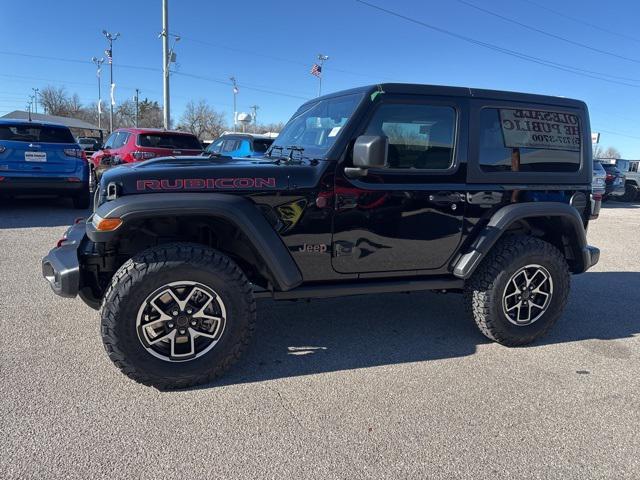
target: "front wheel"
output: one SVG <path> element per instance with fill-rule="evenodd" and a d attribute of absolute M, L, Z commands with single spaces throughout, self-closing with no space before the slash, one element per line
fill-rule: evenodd
<path fill-rule="evenodd" d="M 219 376 L 237 360 L 249 341 L 255 325 L 255 302 L 250 283 L 242 271 L 230 258 L 215 250 L 196 244 L 179 243 L 165 245 L 144 251 L 126 262 L 114 276 L 103 302 L 101 316 L 101 324 L 103 343 L 110 358 L 126 375 L 141 383 L 163 389 L 183 388 L 209 382 Z"/>
<path fill-rule="evenodd" d="M 474 273 L 466 289 L 465 296 L 474 318 L 482 333 L 490 339 L 507 346 L 515 346 L 528 344 L 543 336 L 553 325 L 562 314 L 567 301 L 570 284 L 570 276 L 566 260 L 556 247 L 537 238 L 525 236 L 512 236 L 499 241 Z"/>

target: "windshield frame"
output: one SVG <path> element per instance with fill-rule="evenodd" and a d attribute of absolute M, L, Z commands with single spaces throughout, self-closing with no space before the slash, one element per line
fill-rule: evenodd
<path fill-rule="evenodd" d="M 340 94 L 321 97 L 305 103 L 292 115 L 265 154 L 266 158 L 273 157 L 288 157 L 297 158 L 301 157 L 317 160 L 326 160 L 333 156 L 333 151 L 337 148 L 342 148 L 341 141 L 349 130 L 361 110 L 363 104 L 366 97 L 366 91 L 346 91 Z M 311 148 L 307 145 L 291 145 L 289 141 L 281 145 L 279 143 L 284 137 L 283 133 L 287 131 L 296 120 L 323 102 L 329 102 L 348 96 L 353 96 L 356 100 L 352 110 L 344 125 L 341 126 L 332 143 L 325 148 Z M 304 147 L 301 149 L 289 149 L 293 146 L 298 147 Z"/>

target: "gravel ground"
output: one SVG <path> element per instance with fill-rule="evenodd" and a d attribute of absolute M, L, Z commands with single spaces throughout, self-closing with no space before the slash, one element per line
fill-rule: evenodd
<path fill-rule="evenodd" d="M 296 303 L 259 303 L 259 328 L 249 352 L 220 383 L 188 391 L 162 392 L 131 382 L 109 362 L 99 337 L 98 314 L 79 301 L 57 298 L 40 275 L 40 260 L 78 213 L 62 200 L 25 200 L 0 203 L 0 429 L 0 477 L 5 478 L 351 478 L 640 478 L 640 314 L 638 310 L 640 290 L 640 205 L 607 204 L 589 230 L 589 241 L 603 250 L 600 263 L 589 273 L 574 277 L 569 304 L 564 317 L 545 340 L 527 348 L 509 349 L 487 342 L 465 316 L 459 295 L 392 294 Z"/>

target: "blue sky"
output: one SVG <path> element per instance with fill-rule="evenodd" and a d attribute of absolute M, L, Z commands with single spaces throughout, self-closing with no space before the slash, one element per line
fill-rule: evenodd
<path fill-rule="evenodd" d="M 640 34 L 637 30 L 640 2 L 625 0 L 598 1 L 592 0 L 463 0 L 556 36 L 587 45 L 589 49 L 527 29 L 473 8 L 457 0 L 367 0 L 374 4 L 463 36 L 553 62 L 609 75 L 609 82 L 556 69 L 482 47 L 371 8 L 352 0 L 297 1 L 289 0 L 226 2 L 218 1 L 170 0 L 170 31 L 183 37 L 176 47 L 178 62 L 172 80 L 172 118 L 179 118 L 188 99 L 204 99 L 231 118 L 232 94 L 228 79 L 233 74 L 239 81 L 238 111 L 247 111 L 254 104 L 259 104 L 259 122 L 286 120 L 301 102 L 317 94 L 317 79 L 308 73 L 316 55 L 321 52 L 331 57 L 324 68 L 323 91 L 328 92 L 365 84 L 393 81 L 471 86 L 567 96 L 586 100 L 591 110 L 592 130 L 602 132 L 601 145 L 617 147 L 626 158 L 640 158 Z M 78 93 L 83 103 L 97 100 L 95 69 L 89 58 L 102 55 L 107 43 L 100 32 L 103 28 L 123 34 L 114 45 L 114 72 L 117 99 L 130 98 L 137 86 L 147 98 L 162 101 L 161 56 L 161 0 L 95 2 L 36 0 L 14 1 L 0 0 L 0 115 L 15 109 L 23 109 L 33 86 L 64 85 L 70 93 Z M 108 84 L 106 68 L 103 77 L 103 99 Z M 595 24 L 597 28 L 573 20 Z M 36 58 L 32 55 L 58 58 Z"/>

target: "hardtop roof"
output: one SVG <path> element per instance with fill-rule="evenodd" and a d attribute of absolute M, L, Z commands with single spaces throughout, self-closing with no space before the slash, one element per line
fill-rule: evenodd
<path fill-rule="evenodd" d="M 586 104 L 580 100 L 565 97 L 518 92 L 462 87 L 421 84 L 394 83 L 384 83 L 376 85 L 371 85 L 335 92 L 309 101 L 304 104 L 314 103 L 319 100 L 355 93 L 371 94 L 378 90 L 385 93 L 442 96 L 465 97 L 470 98 L 504 100 L 526 103 L 535 103 L 577 108 L 586 108 Z"/>

